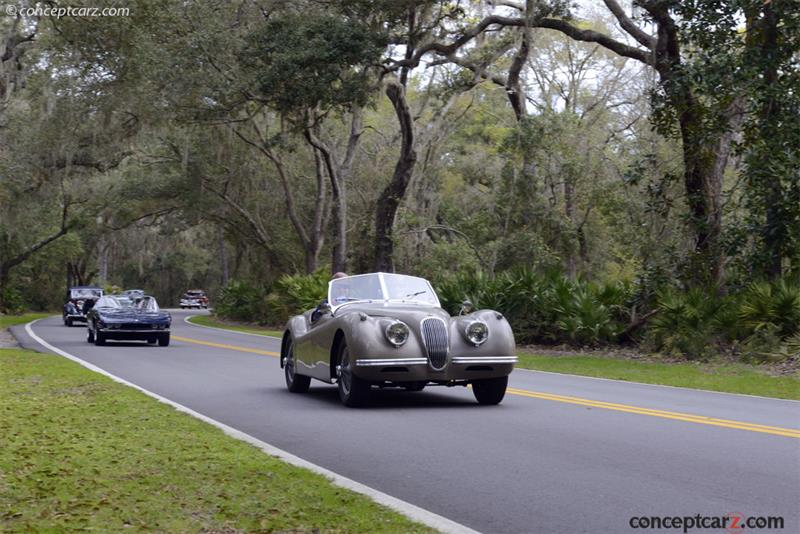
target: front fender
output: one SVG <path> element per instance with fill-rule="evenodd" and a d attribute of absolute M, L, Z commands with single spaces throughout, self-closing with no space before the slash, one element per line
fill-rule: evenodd
<path fill-rule="evenodd" d="M 465 315 L 454 317 L 450 332 L 450 350 L 452 355 L 463 356 L 508 356 L 516 354 L 516 347 L 514 335 L 511 326 L 502 314 L 493 310 L 484 309 Z M 465 335 L 467 325 L 475 320 L 485 322 L 489 330 L 489 336 L 484 343 L 476 347 L 468 341 Z"/>

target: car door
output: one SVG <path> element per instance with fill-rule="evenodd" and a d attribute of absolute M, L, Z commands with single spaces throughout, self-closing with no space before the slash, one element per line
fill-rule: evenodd
<path fill-rule="evenodd" d="M 325 313 L 313 322 L 311 320 L 311 311 L 304 313 L 307 329 L 306 333 L 296 340 L 295 352 L 301 374 L 305 374 L 324 381 L 330 381 L 330 352 L 331 344 L 337 328 L 337 320 L 329 313 Z"/>

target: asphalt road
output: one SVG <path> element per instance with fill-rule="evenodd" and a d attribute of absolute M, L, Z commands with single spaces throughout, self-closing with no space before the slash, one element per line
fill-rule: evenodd
<path fill-rule="evenodd" d="M 173 344 L 165 349 L 137 343 L 110 342 L 105 348 L 87 344 L 85 327 L 65 328 L 57 317 L 35 323 L 34 332 L 49 343 L 129 381 L 344 476 L 484 532 L 598 533 L 637 532 L 628 525 L 631 516 L 723 516 L 732 512 L 748 516 L 783 516 L 786 532 L 800 532 L 800 403 L 794 402 L 517 370 L 511 375 L 511 392 L 500 406 L 478 406 L 468 389 L 434 387 L 418 393 L 385 390 L 374 393 L 374 407 L 350 410 L 340 405 L 335 386 L 314 382 L 308 395 L 287 393 L 277 357 L 262 353 L 279 352 L 279 340 L 191 326 L 183 322 L 188 312 L 173 312 Z M 42 349 L 19 326 L 14 331 L 25 347 Z"/>

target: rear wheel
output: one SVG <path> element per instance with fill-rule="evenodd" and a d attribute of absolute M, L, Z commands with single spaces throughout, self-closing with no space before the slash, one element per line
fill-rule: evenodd
<path fill-rule="evenodd" d="M 293 347 L 293 341 L 288 338 L 284 365 L 285 379 L 288 390 L 293 393 L 304 393 L 309 390 L 311 377 L 297 374 L 296 369 L 296 360 Z"/>
<path fill-rule="evenodd" d="M 339 348 L 339 353 L 337 373 L 338 377 L 337 385 L 341 402 L 346 406 L 351 407 L 362 406 L 366 404 L 369 398 L 370 388 L 370 383 L 356 376 L 353 372 L 353 363 L 345 341 L 342 339 Z"/>
<path fill-rule="evenodd" d="M 500 403 L 504 397 L 508 382 L 508 376 L 504 376 L 496 378 L 477 380 L 472 383 L 473 392 L 479 404 L 488 405 L 495 405 Z"/>
<path fill-rule="evenodd" d="M 169 346 L 170 342 L 170 334 L 160 334 L 158 338 L 158 345 L 162 347 L 164 347 Z"/>

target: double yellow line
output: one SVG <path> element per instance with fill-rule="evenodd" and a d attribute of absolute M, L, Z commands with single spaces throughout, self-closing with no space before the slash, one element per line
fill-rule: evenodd
<path fill-rule="evenodd" d="M 211 342 L 182 337 L 173 335 L 171 339 L 175 340 L 195 344 L 236 351 L 275 357 L 280 357 L 279 353 L 271 351 L 267 351 L 234 345 Z"/>
<path fill-rule="evenodd" d="M 508 388 L 506 392 L 515 395 L 566 403 L 636 414 L 645 415 L 688 422 L 764 433 L 789 437 L 800 439 L 800 430 L 795 429 L 771 426 L 690 414 L 638 407 L 634 406 L 593 400 L 582 398 L 526 390 L 515 388 Z"/>
<path fill-rule="evenodd" d="M 527 390 L 509 387 L 506 393 L 514 395 L 571 404 L 662 418 L 720 427 L 770 434 L 800 439 L 800 430 L 796 429 L 771 426 L 745 422 L 677 412 L 645 408 L 635 406 L 562 395 Z M 176 336 L 172 336 L 172 339 L 189 343 L 242 352 L 251 353 L 274 357 L 278 357 L 280 353 L 234 345 L 211 342 Z"/>

